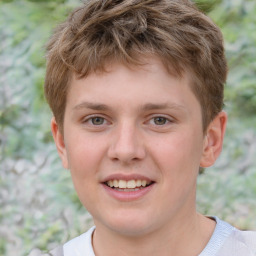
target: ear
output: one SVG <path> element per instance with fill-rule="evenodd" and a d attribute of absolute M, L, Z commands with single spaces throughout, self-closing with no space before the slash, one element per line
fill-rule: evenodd
<path fill-rule="evenodd" d="M 223 141 L 226 128 L 227 120 L 227 114 L 223 111 L 219 113 L 209 125 L 204 139 L 204 143 L 203 154 L 200 163 L 200 167 L 208 167 L 214 164 L 216 160 L 220 154 L 222 149 Z"/>
<path fill-rule="evenodd" d="M 63 135 L 54 117 L 53 117 L 51 121 L 51 129 L 52 133 L 56 146 L 58 153 L 62 161 L 62 164 L 64 168 L 68 169 L 68 162 L 67 153 L 66 149 Z"/>

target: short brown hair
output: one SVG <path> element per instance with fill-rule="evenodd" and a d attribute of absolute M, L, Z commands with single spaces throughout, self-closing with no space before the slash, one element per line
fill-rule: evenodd
<path fill-rule="evenodd" d="M 188 0 L 86 0 L 83 5 L 71 13 L 68 19 L 56 28 L 47 46 L 47 68 L 45 82 L 45 95 L 59 126 L 63 127 L 66 100 L 71 77 L 75 73 L 80 78 L 86 77 L 90 72 L 103 71 L 108 61 L 117 61 L 126 65 L 142 65 L 144 57 L 152 55 L 160 58 L 168 70 L 180 76 L 185 70 L 189 70 L 192 75 L 192 83 L 191 88 L 201 105 L 204 131 L 216 115 L 223 109 L 223 92 L 227 74 L 227 66 L 224 51 L 222 34 L 217 26 L 205 15 L 198 10 L 193 3 Z"/>

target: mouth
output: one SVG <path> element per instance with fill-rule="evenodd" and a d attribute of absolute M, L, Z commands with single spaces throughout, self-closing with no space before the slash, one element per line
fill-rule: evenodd
<path fill-rule="evenodd" d="M 138 191 L 150 186 L 154 184 L 154 182 L 141 179 L 133 180 L 121 180 L 113 179 L 115 180 L 111 180 L 104 182 L 105 185 L 112 189 L 117 191 L 128 192 Z"/>

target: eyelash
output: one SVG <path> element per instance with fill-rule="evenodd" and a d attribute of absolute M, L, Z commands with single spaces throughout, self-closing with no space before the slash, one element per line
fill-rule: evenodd
<path fill-rule="evenodd" d="M 160 126 L 166 125 L 166 124 L 171 122 L 167 117 L 161 116 L 154 116 L 156 117 L 152 117 L 149 121 L 149 122 L 153 121 L 154 122 L 153 125 Z M 164 123 L 160 124 L 155 123 L 157 122 L 157 118 L 159 122 L 159 118 L 161 121 L 164 121 Z"/>
<path fill-rule="evenodd" d="M 148 124 L 151 126 L 153 126 L 159 128 L 163 128 L 170 124 L 174 122 L 171 118 L 160 115 L 158 116 L 154 116 L 149 118 L 144 124 Z M 96 116 L 89 116 L 85 118 L 82 122 L 84 124 L 86 124 L 92 127 L 98 128 L 102 128 L 105 125 L 109 124 L 108 120 L 106 118 L 99 115 L 94 115 Z M 102 122 L 100 124 L 96 124 L 94 123 L 95 119 L 100 119 Z M 163 122 L 164 123 L 157 124 L 157 119 Z"/>
<path fill-rule="evenodd" d="M 90 116 L 83 120 L 84 125 L 86 123 L 87 123 L 92 126 L 97 126 L 95 127 L 100 126 L 101 126 L 105 124 L 107 122 L 106 118 L 103 117 L 98 115 L 94 115 L 96 116 Z M 93 120 L 95 119 L 100 119 L 104 122 L 101 124 L 93 124 Z"/>

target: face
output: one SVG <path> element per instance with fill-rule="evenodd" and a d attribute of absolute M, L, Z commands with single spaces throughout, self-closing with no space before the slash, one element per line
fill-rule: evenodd
<path fill-rule="evenodd" d="M 216 145 L 211 129 L 205 137 L 202 130 L 202 117 L 200 105 L 190 88 L 188 73 L 180 79 L 169 74 L 158 59 L 153 59 L 143 67 L 129 68 L 120 64 L 112 64 L 107 72 L 98 74 L 92 74 L 85 78 L 80 80 L 73 78 L 67 99 L 64 123 L 64 137 L 60 132 L 54 118 L 52 122 L 52 129 L 57 147 L 64 166 L 70 169 L 75 188 L 82 203 L 93 216 L 96 226 L 127 235 L 140 235 L 155 231 L 188 218 L 195 211 L 196 180 L 200 163 L 202 166 L 212 164 L 208 153 L 210 145 Z"/>

